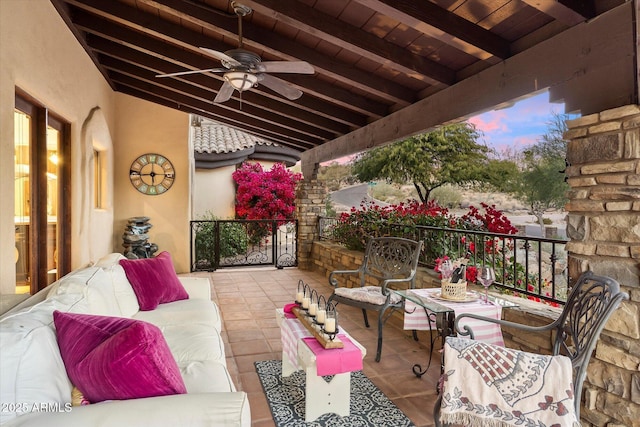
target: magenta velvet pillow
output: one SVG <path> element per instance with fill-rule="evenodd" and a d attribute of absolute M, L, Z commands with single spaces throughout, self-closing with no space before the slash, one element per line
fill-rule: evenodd
<path fill-rule="evenodd" d="M 188 299 L 188 294 L 179 280 L 173 266 L 170 254 L 165 251 L 153 258 L 146 258 L 134 260 L 120 260 L 120 264 L 123 268 L 130 283 L 136 295 L 141 311 L 145 311 L 154 310 L 161 303 L 165 303 L 180 300 Z"/>
<path fill-rule="evenodd" d="M 67 313 L 55 311 L 54 318 L 59 348 L 70 380 L 83 394 L 86 399 L 92 403 L 107 400 L 120 400 L 187 393 L 178 367 L 159 328 L 147 322 L 126 318 Z"/>

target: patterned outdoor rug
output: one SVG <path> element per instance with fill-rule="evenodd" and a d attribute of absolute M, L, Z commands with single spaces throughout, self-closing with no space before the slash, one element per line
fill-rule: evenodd
<path fill-rule="evenodd" d="M 350 415 L 346 417 L 341 417 L 335 414 L 326 414 L 309 423 L 304 422 L 305 410 L 305 376 L 303 371 L 298 371 L 286 378 L 281 377 L 281 360 L 255 361 L 256 369 L 267 398 L 276 426 L 281 427 L 303 426 L 308 427 L 350 426 L 357 427 L 414 427 L 414 425 L 398 407 L 391 401 L 361 371 L 351 372 L 351 392 Z"/>

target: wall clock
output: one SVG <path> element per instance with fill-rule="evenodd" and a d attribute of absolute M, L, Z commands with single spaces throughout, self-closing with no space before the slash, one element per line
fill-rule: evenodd
<path fill-rule="evenodd" d="M 161 155 L 153 153 L 148 153 L 142 155 L 135 159 L 130 168 L 129 176 L 132 184 L 139 192 L 149 195 L 157 195 L 166 192 L 173 184 L 175 177 L 175 172 L 172 163 L 165 157 Z"/>

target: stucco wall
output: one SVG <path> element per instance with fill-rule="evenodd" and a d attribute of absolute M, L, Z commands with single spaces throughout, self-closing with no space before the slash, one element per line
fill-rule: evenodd
<path fill-rule="evenodd" d="M 13 202 L 14 198 L 13 133 L 14 96 L 16 87 L 24 91 L 71 124 L 72 158 L 72 267 L 76 268 L 111 250 L 111 242 L 103 237 L 112 235 L 112 206 L 108 202 L 105 210 L 96 211 L 92 207 L 92 200 L 85 184 L 86 175 L 92 171 L 90 164 L 93 142 L 111 151 L 114 118 L 114 93 L 62 20 L 49 1 L 35 0 L 0 0 L 0 202 L 0 293 L 15 293 L 14 233 Z M 93 113 L 90 127 L 85 126 L 83 139 L 83 125 Z M 107 195 L 113 194 L 113 185 L 106 187 Z M 79 218 L 92 222 L 90 226 Z M 114 167 L 110 159 L 108 168 Z"/>
<path fill-rule="evenodd" d="M 114 136 L 115 174 L 114 178 L 115 200 L 113 239 L 113 251 L 122 252 L 122 236 L 128 218 L 136 216 L 148 216 L 153 227 L 149 231 L 149 241 L 158 244 L 160 252 L 165 250 L 171 253 L 176 272 L 189 272 L 189 223 L 191 210 L 190 203 L 190 187 L 191 183 L 190 170 L 189 121 L 188 114 L 122 94 L 116 94 L 117 117 Z M 132 163 L 136 158 L 145 153 L 157 153 L 171 160 L 175 170 L 175 180 L 171 188 L 165 193 L 158 195 L 146 195 L 139 192 L 132 185 L 129 178 L 129 170 Z"/>
<path fill-rule="evenodd" d="M 235 184 L 231 176 L 236 169 L 235 165 L 208 170 L 204 169 L 196 169 L 194 176 L 193 194 L 193 219 L 200 219 L 208 210 L 220 219 L 231 219 L 235 218 Z"/>

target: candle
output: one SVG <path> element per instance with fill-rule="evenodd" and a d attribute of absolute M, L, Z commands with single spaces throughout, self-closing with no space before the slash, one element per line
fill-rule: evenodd
<path fill-rule="evenodd" d="M 305 296 L 302 300 L 302 306 L 304 309 L 308 309 L 309 308 L 310 298 Z"/>
<path fill-rule="evenodd" d="M 326 310 L 324 309 L 317 309 L 316 314 L 316 319 L 317 323 L 322 324 L 324 324 L 326 317 Z"/>
<path fill-rule="evenodd" d="M 314 316 L 316 316 L 318 306 L 319 305 L 315 302 L 309 304 L 309 315 Z"/>
<path fill-rule="evenodd" d="M 303 292 L 299 291 L 298 291 L 296 295 L 296 301 L 297 303 L 301 303 L 303 299 Z"/>
<path fill-rule="evenodd" d="M 336 325 L 336 319 L 332 317 L 328 318 L 326 318 L 324 328 L 327 333 L 335 333 Z"/>

